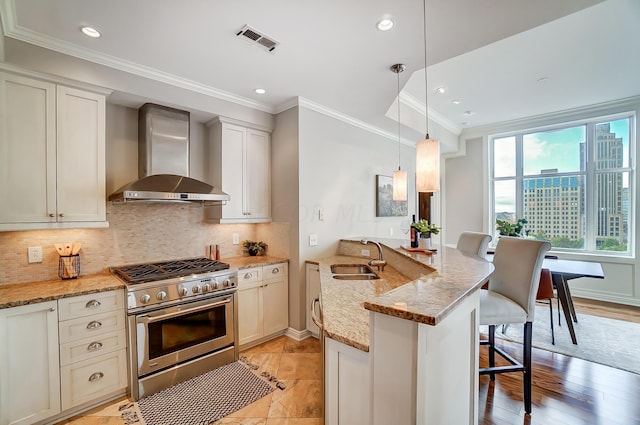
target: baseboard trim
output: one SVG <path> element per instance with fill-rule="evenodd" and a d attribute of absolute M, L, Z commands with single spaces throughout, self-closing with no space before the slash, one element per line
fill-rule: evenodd
<path fill-rule="evenodd" d="M 572 288 L 571 293 L 572 297 L 591 299 L 593 300 L 633 306 L 640 307 L 640 299 L 627 297 L 628 296 L 618 296 L 611 294 L 580 289 L 578 288 Z"/>
<path fill-rule="evenodd" d="M 301 341 L 307 338 L 312 336 L 312 333 L 308 330 L 302 330 L 302 331 L 294 329 L 290 327 L 285 330 L 284 335 L 297 341 Z"/>

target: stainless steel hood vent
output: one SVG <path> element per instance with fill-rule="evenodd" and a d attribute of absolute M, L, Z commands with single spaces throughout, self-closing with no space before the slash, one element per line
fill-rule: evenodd
<path fill-rule="evenodd" d="M 197 201 L 203 202 L 210 201 L 228 201 L 231 197 L 221 190 L 201 181 L 189 177 L 189 112 L 148 103 L 139 108 L 139 138 L 138 142 L 139 174 L 139 179 L 122 187 L 108 197 L 110 201 L 169 201 L 174 202 Z"/>

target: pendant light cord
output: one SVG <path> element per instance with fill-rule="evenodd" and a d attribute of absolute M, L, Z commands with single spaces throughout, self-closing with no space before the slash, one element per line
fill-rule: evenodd
<path fill-rule="evenodd" d="M 398 95 L 397 99 L 398 125 L 398 168 L 399 172 L 401 169 L 401 165 L 400 167 L 401 161 L 401 138 L 400 133 L 401 129 L 400 116 L 400 72 L 401 71 L 397 72 L 397 91 Z"/>
<path fill-rule="evenodd" d="M 424 66 L 425 82 L 425 107 L 426 129 L 426 139 L 429 139 L 429 128 L 428 105 L 428 95 L 427 72 L 427 25 L 426 4 L 427 0 L 423 0 L 423 8 L 424 30 L 424 62 L 425 68 Z"/>

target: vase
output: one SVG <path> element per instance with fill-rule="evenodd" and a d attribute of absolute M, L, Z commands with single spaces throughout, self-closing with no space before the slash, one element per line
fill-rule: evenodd
<path fill-rule="evenodd" d="M 256 248 L 248 248 L 248 254 L 251 256 L 256 256 L 258 253 L 258 249 Z"/>
<path fill-rule="evenodd" d="M 428 249 L 428 250 L 432 249 L 430 234 L 428 235 L 430 236 L 425 236 L 422 234 L 421 233 L 419 240 L 419 247 L 423 249 Z"/>

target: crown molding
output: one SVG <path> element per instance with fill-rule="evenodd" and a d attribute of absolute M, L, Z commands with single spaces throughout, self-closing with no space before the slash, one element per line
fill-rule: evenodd
<path fill-rule="evenodd" d="M 301 97 L 297 97 L 297 103 L 298 105 L 338 120 L 372 133 L 386 138 L 394 142 L 398 142 L 398 135 L 376 127 L 345 114 Z M 401 144 L 415 148 L 416 141 L 401 138 L 400 142 Z"/>
<path fill-rule="evenodd" d="M 456 135 L 460 135 L 462 128 L 449 120 L 441 114 L 429 107 L 429 119 L 443 127 L 447 130 Z M 426 115 L 426 111 L 425 104 L 412 95 L 401 91 L 400 96 L 400 101 L 405 105 L 419 113 L 421 115 Z"/>
<path fill-rule="evenodd" d="M 168 73 L 109 55 L 93 52 L 74 44 L 63 42 L 23 28 L 16 24 L 14 0 L 3 0 L 2 17 L 5 36 L 74 57 L 163 83 L 227 101 L 264 112 L 274 114 L 274 108 L 247 98 Z"/>

